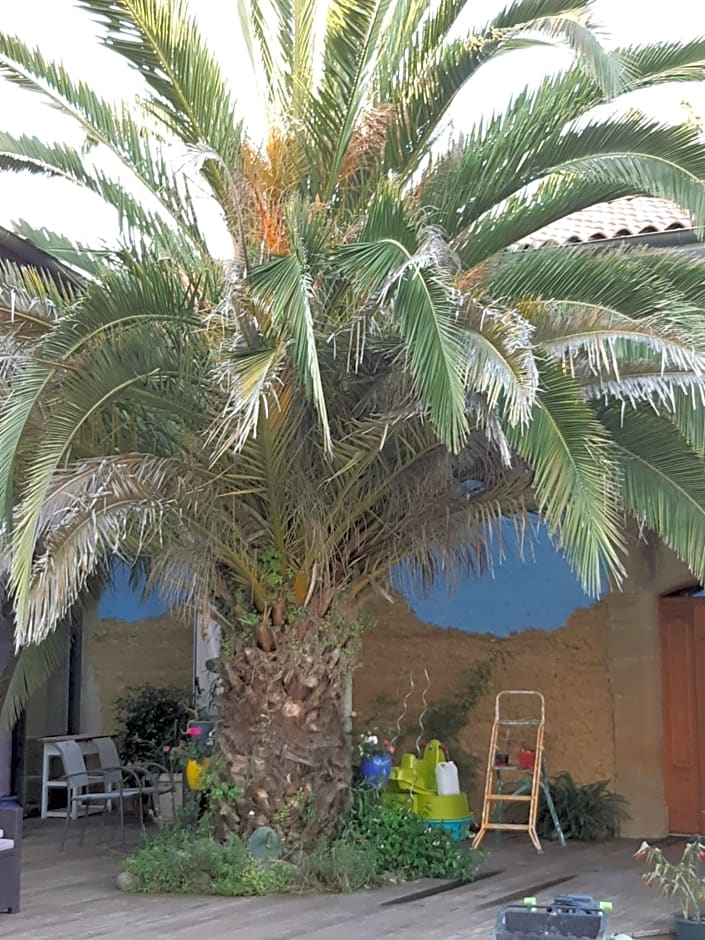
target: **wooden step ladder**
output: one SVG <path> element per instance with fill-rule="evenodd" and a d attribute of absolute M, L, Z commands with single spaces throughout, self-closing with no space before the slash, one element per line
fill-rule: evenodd
<path fill-rule="evenodd" d="M 543 695 L 537 691 L 510 690 L 497 693 L 495 704 L 495 712 L 489 747 L 481 826 L 473 842 L 473 847 L 477 849 L 488 831 L 526 831 L 538 853 L 543 851 L 536 830 L 539 796 L 543 790 L 559 841 L 565 846 L 565 841 L 557 817 L 546 778 L 544 755 L 545 701 Z M 530 781 L 526 781 L 511 793 L 504 793 L 501 775 L 505 772 L 521 772 L 521 767 L 497 765 L 496 758 L 500 728 L 530 727 L 535 729 L 534 762 Z M 504 717 L 501 706 L 505 703 L 505 712 L 511 698 L 521 696 L 527 701 L 527 711 L 531 702 L 535 714 L 531 717 L 514 718 Z M 528 823 L 503 822 L 501 810 L 503 805 L 510 803 L 528 803 Z M 499 819 L 493 819 L 493 810 L 496 806 L 500 810 Z"/>

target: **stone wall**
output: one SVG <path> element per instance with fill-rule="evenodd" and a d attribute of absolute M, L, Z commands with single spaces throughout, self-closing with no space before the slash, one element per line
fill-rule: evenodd
<path fill-rule="evenodd" d="M 661 596 L 693 583 L 692 575 L 663 545 L 634 540 L 623 585 L 598 604 L 576 610 L 563 628 L 556 631 L 524 630 L 503 638 L 434 627 L 419 621 L 400 598 L 392 605 L 378 598 L 371 603 L 369 613 L 379 625 L 364 637 L 361 665 L 354 678 L 354 701 L 357 729 L 394 724 L 409 686 L 409 672 L 413 670 L 416 687 L 409 700 L 409 721 L 412 725 L 419 714 L 424 667 L 429 670 L 431 683 L 427 699 L 432 703 L 460 694 L 466 674 L 495 650 L 502 654 L 486 696 L 480 701 L 461 737 L 461 744 L 483 764 L 486 760 L 494 696 L 499 689 L 532 688 L 545 694 L 547 710 L 546 753 L 550 772 L 568 769 L 579 782 L 610 778 L 613 788 L 628 799 L 631 818 L 623 827 L 624 836 L 658 838 L 668 834 L 668 816 L 664 794 L 663 742 L 658 604 Z M 476 811 L 482 804 L 477 782 L 470 792 Z"/>
<path fill-rule="evenodd" d="M 546 698 L 547 718 L 545 745 L 549 771 L 569 770 L 578 782 L 615 778 L 613 703 L 608 664 L 609 619 L 605 603 L 575 611 L 564 628 L 554 631 L 526 630 L 501 638 L 430 626 L 419 621 L 400 597 L 391 605 L 380 599 L 369 605 L 369 613 L 378 625 L 364 636 L 361 663 L 354 680 L 355 726 L 361 731 L 372 725 L 383 727 L 394 725 L 410 686 L 409 675 L 412 671 L 415 685 L 408 702 L 408 716 L 404 724 L 414 726 L 421 710 L 421 694 L 425 684 L 424 669 L 428 669 L 430 684 L 427 699 L 431 703 L 447 700 L 462 693 L 463 686 L 474 667 L 491 656 L 498 658 L 488 690 L 471 714 L 470 721 L 459 737 L 462 748 L 476 757 L 480 768 L 470 792 L 473 808 L 480 811 L 482 785 L 496 692 L 503 689 L 529 689 L 540 691 Z M 509 749 L 514 752 L 533 737 L 530 729 L 516 730 L 509 742 Z"/>
<path fill-rule="evenodd" d="M 114 619 L 97 619 L 94 612 L 89 612 L 84 619 L 82 671 L 81 724 L 83 733 L 111 733 L 117 730 L 114 709 L 115 702 L 128 688 L 151 684 L 157 686 L 171 685 L 191 693 L 193 682 L 193 630 L 169 614 L 130 622 Z"/>

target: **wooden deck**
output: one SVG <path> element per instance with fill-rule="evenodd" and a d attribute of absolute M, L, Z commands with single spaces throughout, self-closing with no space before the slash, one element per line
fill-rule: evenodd
<path fill-rule="evenodd" d="M 564 849 L 548 844 L 543 856 L 537 856 L 526 839 L 507 839 L 498 847 L 488 839 L 490 853 L 481 877 L 475 884 L 419 898 L 421 892 L 440 887 L 436 881 L 340 896 L 292 896 L 257 899 L 236 899 L 138 896 L 121 894 L 114 885 L 122 853 L 98 845 L 99 826 L 92 819 L 85 845 L 79 848 L 75 831 L 63 855 L 58 852 L 60 822 L 27 821 L 25 830 L 22 909 L 18 915 L 0 915 L 0 937 L 36 940 L 85 940 L 89 938 L 206 938 L 210 940 L 365 940 L 372 937 L 393 940 L 476 940 L 492 938 L 497 909 L 510 900 L 533 894 L 545 899 L 570 891 L 615 901 L 615 910 L 609 919 L 608 932 L 624 932 L 636 937 L 662 935 L 671 932 L 671 904 L 644 888 L 639 879 L 640 869 L 631 857 L 636 845 L 622 841 L 599 846 L 573 844 Z M 136 846 L 137 836 L 133 830 L 128 838 Z"/>

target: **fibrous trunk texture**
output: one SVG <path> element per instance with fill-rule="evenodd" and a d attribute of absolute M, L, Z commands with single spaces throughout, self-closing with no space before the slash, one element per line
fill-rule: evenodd
<path fill-rule="evenodd" d="M 219 698 L 218 759 L 225 775 L 238 786 L 241 796 L 218 809 L 224 826 L 245 835 L 258 826 L 270 826 L 280 832 L 288 846 L 310 847 L 322 836 L 331 836 L 337 821 L 347 808 L 351 779 L 351 744 L 346 729 L 346 684 L 354 659 L 352 630 L 322 622 L 278 636 L 275 650 L 265 651 L 255 641 L 234 637 L 221 654 L 222 691 Z"/>

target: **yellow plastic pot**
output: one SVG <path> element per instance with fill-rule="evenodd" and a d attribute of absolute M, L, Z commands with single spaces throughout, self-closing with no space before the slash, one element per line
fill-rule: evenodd
<path fill-rule="evenodd" d="M 200 761 L 189 759 L 185 768 L 187 784 L 192 791 L 198 791 L 203 787 L 201 782 L 203 774 L 207 771 L 212 759 L 209 757 Z"/>

